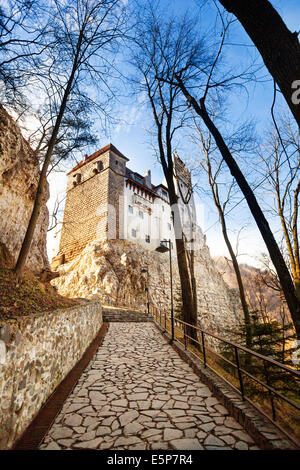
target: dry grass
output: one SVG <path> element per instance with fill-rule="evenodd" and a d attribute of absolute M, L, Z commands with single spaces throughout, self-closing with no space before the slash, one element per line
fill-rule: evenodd
<path fill-rule="evenodd" d="M 59 308 L 69 307 L 77 304 L 78 300 L 66 298 L 59 295 L 54 288 L 48 283 L 41 282 L 30 270 L 26 270 L 24 277 L 21 283 L 17 284 L 16 276 L 11 268 L 0 268 L 0 319 L 7 319 L 16 317 L 25 316 L 39 312 L 47 312 Z"/>

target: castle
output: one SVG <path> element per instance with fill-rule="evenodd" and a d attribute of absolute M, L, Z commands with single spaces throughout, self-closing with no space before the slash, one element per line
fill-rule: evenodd
<path fill-rule="evenodd" d="M 173 276 L 174 292 L 180 292 L 180 283 L 175 246 L 176 221 L 173 229 L 172 208 L 169 203 L 168 190 L 164 183 L 156 185 L 152 184 L 150 170 L 143 176 L 132 170 L 127 165 L 129 161 L 114 145 L 109 144 L 81 161 L 68 174 L 66 202 L 58 256 L 52 260 L 51 268 L 59 272 L 59 276 L 52 281 L 60 294 L 66 296 L 100 300 L 103 305 L 113 305 L 145 311 L 148 295 L 151 303 L 161 310 L 169 311 L 171 298 L 170 293 L 170 276 L 169 253 L 157 253 L 156 249 L 162 240 L 171 240 L 173 247 Z M 196 223 L 196 214 L 190 173 L 176 153 L 173 157 L 175 191 L 177 193 L 181 224 L 179 237 L 185 232 L 187 245 L 193 239 L 194 259 L 194 270 L 197 288 L 197 302 L 200 326 L 220 334 L 223 328 L 230 328 L 240 322 L 241 310 L 238 295 L 230 290 L 217 270 L 211 257 L 202 232 Z"/>
<path fill-rule="evenodd" d="M 109 240 L 122 239 L 140 244 L 143 248 L 153 250 L 159 245 L 161 241 L 171 239 L 173 244 L 175 237 L 167 188 L 164 183 L 154 186 L 151 181 L 151 171 L 147 170 L 144 176 L 127 168 L 128 159 L 113 145 L 109 144 L 78 163 L 68 174 L 66 201 L 58 257 L 54 258 L 61 264 L 68 262 L 81 253 L 87 244 L 94 240 Z M 191 237 L 191 227 L 196 230 L 196 214 L 190 173 L 176 153 L 173 153 L 173 160 L 175 175 L 174 180 L 183 229 L 189 230 L 189 237 Z"/>

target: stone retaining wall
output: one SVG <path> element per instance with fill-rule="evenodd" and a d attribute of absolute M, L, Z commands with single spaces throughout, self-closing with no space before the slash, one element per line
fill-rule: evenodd
<path fill-rule="evenodd" d="M 87 348 L 96 336 L 102 324 L 102 308 L 100 303 L 96 302 L 85 303 L 73 307 L 14 319 L 0 321 L 0 449 L 9 449 L 25 430 L 41 407 L 59 384 L 80 359 Z"/>

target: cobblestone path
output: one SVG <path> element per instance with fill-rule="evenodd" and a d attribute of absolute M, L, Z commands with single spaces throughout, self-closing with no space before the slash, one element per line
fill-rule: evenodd
<path fill-rule="evenodd" d="M 201 449 L 258 449 L 251 438 L 233 418 L 229 417 L 226 410 L 211 393 L 207 386 L 201 383 L 192 370 L 165 341 L 152 323 L 111 323 L 103 343 L 94 358 L 85 370 L 40 447 L 42 449 L 134 449 L 139 450 L 158 449 L 194 450 Z"/>

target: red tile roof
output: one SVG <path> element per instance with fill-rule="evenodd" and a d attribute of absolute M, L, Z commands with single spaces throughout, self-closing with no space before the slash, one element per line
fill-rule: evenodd
<path fill-rule="evenodd" d="M 68 175 L 72 173 L 74 171 L 80 168 L 91 161 L 98 157 L 102 154 L 110 150 L 120 157 L 126 160 L 126 162 L 130 160 L 122 154 L 114 145 L 110 143 L 104 147 L 89 156 L 84 160 L 80 161 L 68 174 Z"/>

